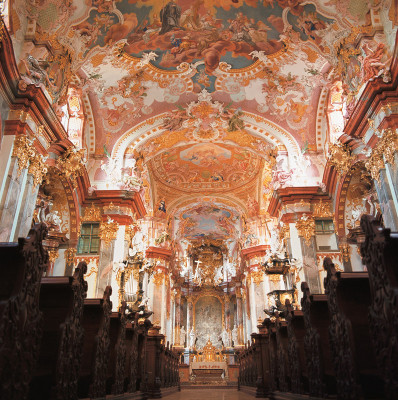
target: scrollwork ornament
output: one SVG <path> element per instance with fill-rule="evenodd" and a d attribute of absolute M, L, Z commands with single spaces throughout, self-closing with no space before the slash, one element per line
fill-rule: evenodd
<path fill-rule="evenodd" d="M 344 261 L 347 262 L 350 260 L 351 248 L 349 244 L 347 243 L 343 243 L 339 244 L 340 251 L 342 255 Z"/>
<path fill-rule="evenodd" d="M 5 37 L 5 31 L 4 33 L 5 26 L 4 22 L 2 18 L 1 7 L 1 3 L 3 2 L 0 2 L 0 48 L 2 47 L 2 43 Z"/>
<path fill-rule="evenodd" d="M 77 250 L 76 248 L 71 248 L 73 247 L 66 249 L 64 254 L 65 260 L 67 265 L 74 265 L 75 261 L 75 257 Z"/>
<path fill-rule="evenodd" d="M 319 203 L 315 203 L 313 207 L 313 215 L 314 217 L 323 218 L 332 218 L 334 215 L 332 211 L 331 210 L 331 203 L 329 202 L 323 202 L 322 199 Z"/>

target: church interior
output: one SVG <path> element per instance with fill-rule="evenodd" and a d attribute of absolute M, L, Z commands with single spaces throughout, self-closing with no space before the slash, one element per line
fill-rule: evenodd
<path fill-rule="evenodd" d="M 335 398 L 339 399 L 398 398 L 398 283 L 396 246 L 398 226 L 398 89 L 398 0 L 0 0 L 0 376 L 2 399 L 75 399 L 208 398 L 215 389 L 226 390 L 226 398 Z"/>

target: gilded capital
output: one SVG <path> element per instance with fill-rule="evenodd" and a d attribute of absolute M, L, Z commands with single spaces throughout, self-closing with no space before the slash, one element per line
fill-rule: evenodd
<path fill-rule="evenodd" d="M 355 158 L 354 154 L 353 156 L 348 145 L 344 145 L 338 142 L 330 145 L 329 150 L 330 158 L 329 156 L 329 161 L 335 168 L 340 175 L 344 175 L 350 170 Z"/>
<path fill-rule="evenodd" d="M 99 231 L 99 236 L 101 240 L 108 244 L 117 237 L 117 233 L 119 228 L 119 224 L 115 221 L 109 217 L 107 221 L 100 224 Z"/>
<path fill-rule="evenodd" d="M 368 160 L 365 162 L 365 166 L 370 173 L 372 178 L 379 182 L 380 182 L 380 170 L 385 168 L 385 162 L 391 165 L 395 164 L 394 154 L 398 149 L 398 136 L 396 130 L 389 128 L 382 131 L 382 135 L 380 139 L 376 145 L 372 150 L 371 154 Z"/>
<path fill-rule="evenodd" d="M 36 186 L 41 184 L 44 178 L 48 171 L 48 169 L 45 163 L 47 157 L 45 157 L 40 154 L 34 154 L 30 159 L 29 167 L 27 172 L 33 176 L 33 188 L 37 187 Z"/>
<path fill-rule="evenodd" d="M 79 150 L 73 146 L 71 146 L 58 158 L 57 162 L 57 166 L 60 173 L 71 180 L 74 187 L 78 186 L 77 185 L 77 178 L 83 174 L 85 161 L 85 150 L 81 149 Z"/>
<path fill-rule="evenodd" d="M 49 257 L 49 261 L 50 263 L 54 263 L 56 259 L 57 259 L 59 255 L 59 251 L 56 249 L 54 250 L 49 250 L 48 253 Z"/>
<path fill-rule="evenodd" d="M 307 245 L 311 244 L 310 243 L 311 237 L 315 235 L 315 221 L 313 217 L 307 215 L 303 215 L 296 223 L 296 228 L 300 237 L 303 237 Z"/>

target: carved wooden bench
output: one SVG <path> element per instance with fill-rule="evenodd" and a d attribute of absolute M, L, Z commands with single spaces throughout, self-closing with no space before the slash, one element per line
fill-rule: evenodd
<path fill-rule="evenodd" d="M 367 314 L 370 304 L 370 292 L 369 281 L 367 272 L 337 272 L 330 258 L 325 258 L 324 267 L 327 272 L 325 280 L 325 291 L 327 295 L 330 318 L 329 332 L 331 352 L 336 376 L 338 396 L 345 398 L 357 398 L 363 395 L 368 398 L 379 396 L 383 391 L 383 382 L 376 364 L 376 360 L 370 336 L 370 328 Z"/>
<path fill-rule="evenodd" d="M 108 369 L 107 386 L 107 394 L 112 394 L 116 395 L 124 393 L 124 387 L 126 363 L 128 341 L 126 339 L 126 326 L 127 322 L 126 317 L 126 303 L 123 302 L 119 312 L 112 312 L 110 318 L 110 336 Z"/>
<path fill-rule="evenodd" d="M 327 302 L 327 296 L 323 294 L 311 295 L 307 282 L 301 283 L 301 289 L 303 293 L 303 297 L 301 301 L 305 327 L 304 346 L 307 367 L 309 386 L 309 394 L 312 396 L 322 397 L 327 394 L 332 395 L 336 394 L 336 381 L 330 348 L 329 331 L 330 317 Z"/>
<path fill-rule="evenodd" d="M 288 344 L 288 357 L 290 365 L 291 391 L 299 394 L 308 393 L 308 376 L 306 358 L 304 345 L 305 329 L 303 312 L 300 310 L 294 310 L 291 305 L 289 299 L 287 299 L 285 304 L 287 309 L 285 317 L 287 322 Z"/>
<path fill-rule="evenodd" d="M 369 310 L 369 316 L 372 342 L 374 346 L 378 367 L 384 380 L 386 397 L 393 400 L 398 392 L 398 250 L 398 234 L 382 228 L 377 220 L 370 216 L 363 216 L 361 220 L 361 227 L 365 237 L 360 247 L 364 263 L 368 269 L 371 295 L 371 304 Z"/>
<path fill-rule="evenodd" d="M 39 306 L 43 314 L 43 331 L 38 362 L 31 381 L 29 397 L 32 399 L 63 398 L 67 399 L 77 397 L 77 382 L 81 357 L 82 342 L 84 333 L 81 324 L 84 300 L 87 290 L 87 284 L 84 280 L 84 275 L 87 270 L 86 262 L 81 262 L 75 270 L 73 277 L 45 277 L 41 279 L 40 300 Z"/>
<path fill-rule="evenodd" d="M 82 324 L 84 331 L 84 335 L 82 357 L 78 385 L 78 398 L 84 398 L 90 397 L 92 398 L 105 397 L 106 393 L 106 384 L 108 367 L 109 347 L 109 337 L 110 319 L 112 304 L 110 300 L 112 290 L 109 285 L 105 290 L 103 299 L 85 299 Z"/>
<path fill-rule="evenodd" d="M 288 339 L 287 325 L 286 321 L 282 321 L 279 317 L 278 313 L 276 313 L 276 321 L 275 325 L 276 329 L 276 357 L 278 365 L 278 378 L 279 390 L 282 392 L 286 392 L 290 391 L 291 378 L 290 371 L 290 363 L 288 357 L 289 337 Z"/>
<path fill-rule="evenodd" d="M 26 398 L 29 388 L 29 383 L 36 364 L 39 353 L 39 346 L 41 338 L 42 314 L 39 310 L 39 303 L 40 281 L 48 263 L 48 253 L 42 248 L 42 240 L 47 236 L 47 227 L 43 224 L 38 224 L 31 229 L 27 238 L 20 238 L 17 243 L 1 243 L 0 248 L 0 399 L 17 400 Z"/>

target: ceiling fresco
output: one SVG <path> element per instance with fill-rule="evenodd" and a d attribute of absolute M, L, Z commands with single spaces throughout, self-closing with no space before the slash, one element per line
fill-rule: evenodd
<path fill-rule="evenodd" d="M 215 239 L 227 239 L 236 236 L 240 227 L 240 220 L 238 216 L 221 204 L 213 203 L 203 203 L 203 204 L 184 210 L 176 217 L 177 221 L 176 226 L 176 237 L 186 239 L 192 240 L 204 238 Z"/>
<path fill-rule="evenodd" d="M 250 181 L 258 174 L 261 164 L 261 160 L 259 157 L 247 150 L 241 149 L 235 146 L 225 145 L 221 146 L 213 143 L 202 143 L 181 147 L 166 151 L 152 161 L 153 170 L 156 176 L 163 182 L 180 189 L 197 190 L 205 189 L 209 190 L 232 189 L 243 185 Z"/>
<path fill-rule="evenodd" d="M 378 47 L 378 40 L 371 38 L 357 51 L 343 54 L 339 45 L 354 32 L 355 38 L 359 30 L 370 27 L 369 5 L 376 7 L 380 2 L 337 1 L 267 0 L 257 1 L 183 0 L 173 1 L 95 0 L 59 2 L 54 0 L 12 2 L 16 39 L 20 36 L 22 16 L 28 16 L 34 20 L 34 40 L 43 46 L 23 45 L 21 69 L 27 78 L 47 88 L 53 101 L 58 101 L 65 92 L 65 86 L 72 80 L 88 94 L 95 116 L 95 146 L 97 155 L 102 154 L 103 144 L 111 149 L 118 137 L 132 126 L 150 117 L 177 107 L 185 107 L 205 88 L 215 100 L 222 101 L 226 105 L 233 101 L 235 108 L 257 113 L 290 131 L 301 145 L 308 143 L 312 149 L 316 149 L 315 130 L 317 103 L 321 87 L 329 84 L 334 77 L 328 72 L 335 67 L 338 74 L 347 77 L 352 97 L 374 72 L 368 58 L 369 72 L 352 80 L 354 74 L 367 57 L 379 58 L 383 64 L 388 63 L 390 49 Z M 40 68 L 39 79 L 34 73 Z M 50 42 L 51 51 L 45 50 Z M 370 28 L 370 37 L 375 34 Z"/>
<path fill-rule="evenodd" d="M 235 229 L 236 216 L 246 213 L 249 217 L 265 211 L 274 190 L 290 186 L 320 186 L 328 144 L 338 137 L 367 82 L 380 76 L 388 82 L 394 38 L 392 0 L 168 0 L 67 0 L 13 0 L 9 12 L 18 67 L 25 81 L 42 87 L 61 119 L 65 118 L 64 111 L 69 87 L 84 95 L 86 121 L 84 139 L 88 148 L 90 178 L 94 188 L 111 188 L 111 166 L 117 169 L 131 157 L 135 159 L 130 178 L 138 174 L 147 210 L 155 215 L 160 205 L 180 221 L 178 233 L 181 237 L 198 238 L 202 235 L 222 237 Z M 196 203 L 198 198 L 207 203 L 182 212 L 182 208 Z M 334 120 L 325 114 L 332 109 L 336 116 Z M 160 211 L 159 215 L 166 218 L 166 212 Z"/>

